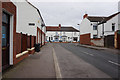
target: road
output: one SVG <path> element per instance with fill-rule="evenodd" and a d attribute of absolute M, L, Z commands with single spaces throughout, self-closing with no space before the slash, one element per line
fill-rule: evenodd
<path fill-rule="evenodd" d="M 118 55 L 113 53 L 109 51 L 103 50 L 97 50 L 81 47 L 74 45 L 76 44 L 67 43 L 69 44 L 63 43 L 49 43 L 42 47 L 42 48 L 40 52 L 33 54 L 29 56 L 25 59 L 19 63 L 10 68 L 3 73 L 3 78 L 24 78 L 105 78 L 107 80 L 106 77 L 109 80 L 112 76 L 112 78 L 117 78 L 118 76 L 118 69 L 119 65 L 118 60 Z"/>
<path fill-rule="evenodd" d="M 120 70 L 120 65 L 119 60 L 120 56 L 119 55 L 112 52 L 111 52 L 104 50 L 96 50 L 82 47 L 78 46 L 75 45 L 70 43 L 69 44 L 65 44 L 61 43 L 59 44 L 54 44 L 54 46 L 59 45 L 71 52 L 71 53 L 75 55 L 81 59 L 87 62 L 88 63 L 89 63 L 94 66 L 98 69 L 104 72 L 113 78 L 118 78 L 120 75 L 119 76 L 120 72 L 119 74 Z M 59 59 L 60 57 L 60 55 L 56 56 L 58 57 L 58 61 L 59 60 L 67 58 L 65 56 L 61 56 L 61 59 Z M 55 47 L 55 50 L 57 50 L 57 47 Z M 57 53 L 55 54 L 58 54 L 58 51 L 56 51 Z M 59 48 L 58 50 L 60 50 Z M 67 57 L 69 57 L 68 55 Z"/>

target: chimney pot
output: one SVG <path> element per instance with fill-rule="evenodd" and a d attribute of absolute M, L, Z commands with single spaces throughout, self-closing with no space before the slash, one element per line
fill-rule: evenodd
<path fill-rule="evenodd" d="M 61 24 L 59 24 L 59 28 L 61 28 Z"/>
<path fill-rule="evenodd" d="M 83 17 L 84 20 L 88 15 L 89 14 L 85 14 Z"/>

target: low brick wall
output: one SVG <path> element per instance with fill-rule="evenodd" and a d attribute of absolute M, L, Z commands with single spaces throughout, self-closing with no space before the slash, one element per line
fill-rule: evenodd
<path fill-rule="evenodd" d="M 91 45 L 91 41 L 90 36 L 92 34 L 89 33 L 87 34 L 80 35 L 80 44 L 89 45 Z"/>
<path fill-rule="evenodd" d="M 91 45 L 94 46 L 99 46 L 104 47 L 104 39 L 100 38 L 96 38 L 98 39 L 91 39 Z"/>

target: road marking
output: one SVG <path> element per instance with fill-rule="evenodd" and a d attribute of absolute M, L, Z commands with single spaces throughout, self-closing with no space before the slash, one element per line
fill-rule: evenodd
<path fill-rule="evenodd" d="M 120 66 L 120 64 L 112 61 L 107 61 L 110 63 L 114 64 L 118 66 Z"/>
<path fill-rule="evenodd" d="M 85 52 L 82 51 L 82 52 L 91 56 L 95 56 L 93 54 Z"/>
<path fill-rule="evenodd" d="M 58 79 L 62 79 L 62 77 L 59 65 L 58 61 L 54 48 L 53 49 L 53 57 L 55 66 L 56 78 Z"/>

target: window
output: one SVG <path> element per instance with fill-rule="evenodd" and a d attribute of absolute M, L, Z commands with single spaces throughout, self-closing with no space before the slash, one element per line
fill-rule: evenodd
<path fill-rule="evenodd" d="M 2 22 L 7 23 L 9 22 L 9 18 L 8 14 L 7 14 L 3 12 L 2 17 Z"/>
<path fill-rule="evenodd" d="M 73 41 L 76 41 L 77 43 L 78 37 L 73 37 Z"/>
<path fill-rule="evenodd" d="M 29 26 L 35 26 L 35 23 L 29 23 Z"/>
<path fill-rule="evenodd" d="M 58 32 L 56 32 L 56 35 L 58 35 Z"/>
<path fill-rule="evenodd" d="M 112 31 L 115 31 L 115 23 L 112 23 Z"/>
<path fill-rule="evenodd" d="M 67 38 L 70 39 L 70 37 Z"/>
<path fill-rule="evenodd" d="M 7 34 L 6 27 L 4 26 L 2 26 L 2 47 L 7 45 L 7 41 L 6 34 L 7 36 L 6 32 Z"/>
<path fill-rule="evenodd" d="M 93 25 L 93 30 L 97 30 L 97 25 Z"/>
<path fill-rule="evenodd" d="M 58 41 L 59 40 L 58 37 L 55 37 L 55 41 Z"/>
<path fill-rule="evenodd" d="M 96 37 L 97 39 L 97 35 L 93 35 L 94 40 Z"/>
<path fill-rule="evenodd" d="M 76 32 L 74 32 L 74 35 L 76 35 Z"/>
<path fill-rule="evenodd" d="M 46 42 L 48 37 L 49 36 L 46 36 Z"/>

